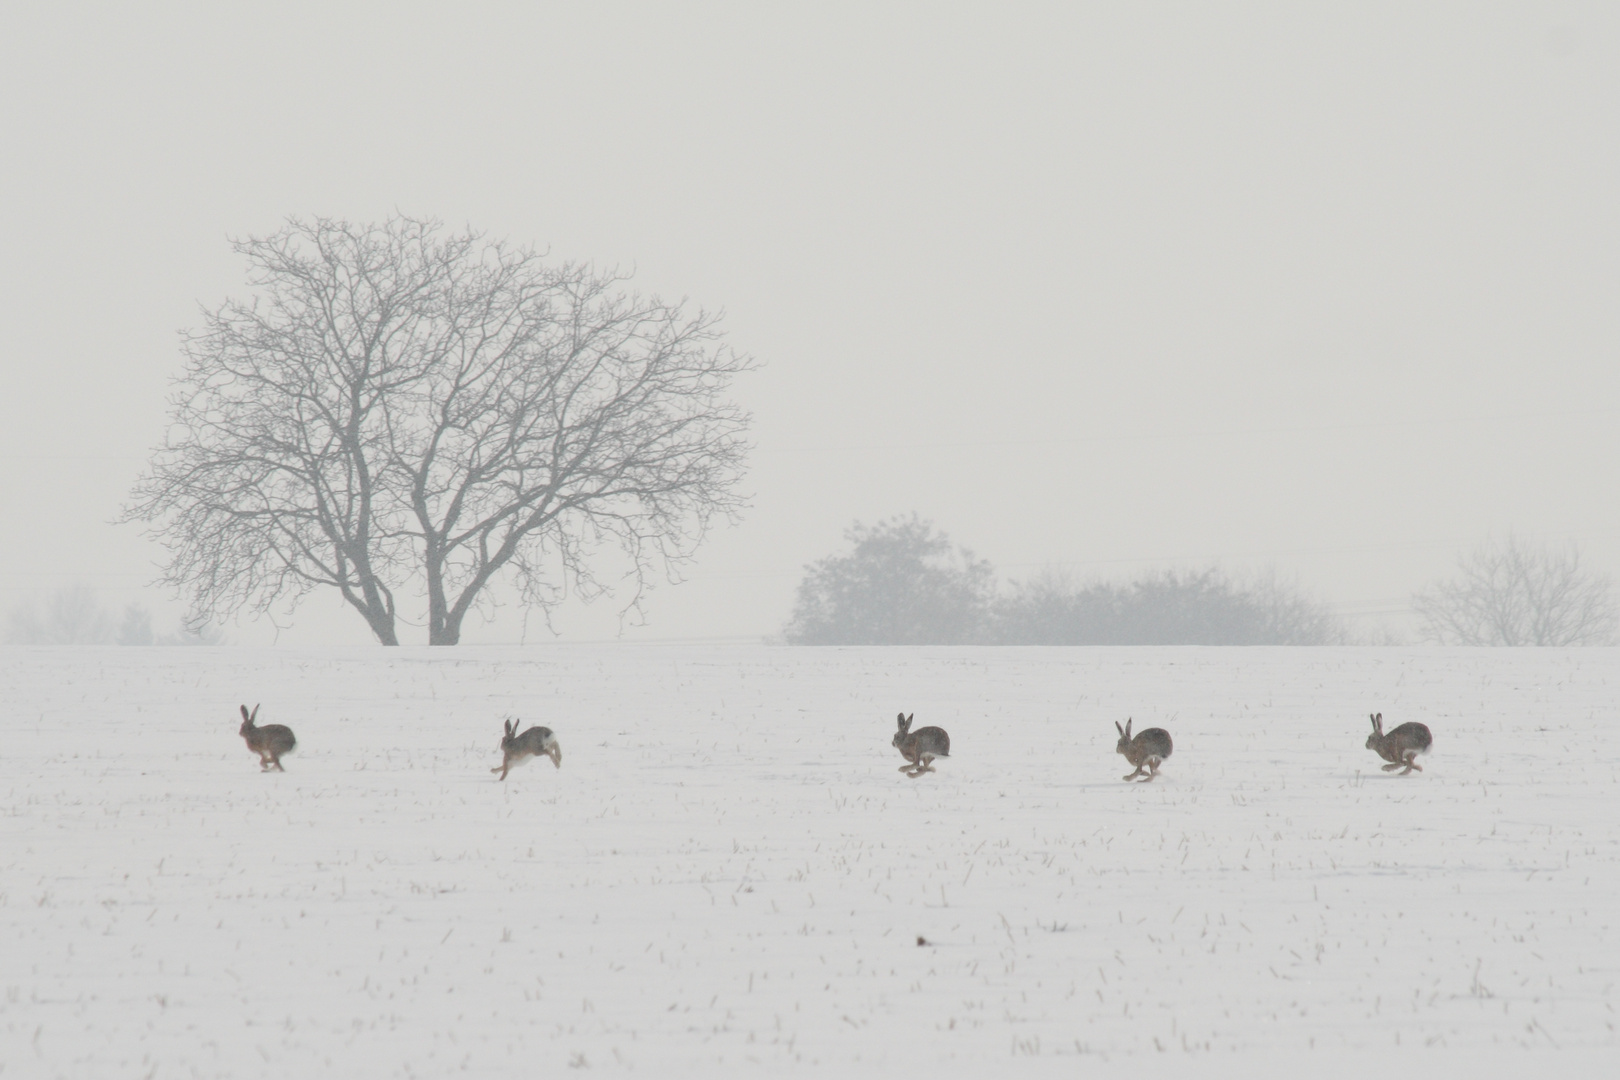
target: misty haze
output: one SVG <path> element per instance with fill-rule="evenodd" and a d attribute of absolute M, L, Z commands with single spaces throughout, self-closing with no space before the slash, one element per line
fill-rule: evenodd
<path fill-rule="evenodd" d="M 1620 363 L 1620 11 L 1599 3 L 899 5 L 372 4 L 8 9 L 0 17 L 0 323 L 0 679 L 7 688 L 0 926 L 21 950 L 0 983 L 0 1075 L 374 1076 L 602 1069 L 699 1076 L 746 1069 L 977 1075 L 1108 1066 L 1344 1076 L 1417 1060 L 1433 1072 L 1583 1070 L 1616 1049 L 1609 903 L 1620 882 L 1620 700 Z"/>

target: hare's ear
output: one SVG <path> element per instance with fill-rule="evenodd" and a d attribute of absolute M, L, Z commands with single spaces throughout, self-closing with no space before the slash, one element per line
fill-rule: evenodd
<path fill-rule="evenodd" d="M 1123 738 L 1125 735 L 1125 731 L 1117 721 L 1115 723 L 1116 729 Z"/>
<path fill-rule="evenodd" d="M 515 731 L 515 723 L 510 717 L 503 721 L 503 731 L 504 735 L 509 736 L 513 735 Z"/>
<path fill-rule="evenodd" d="M 244 721 L 252 722 L 247 706 L 244 704 L 239 707 Z"/>
<path fill-rule="evenodd" d="M 1125 738 L 1129 739 L 1131 736 L 1132 724 L 1133 722 L 1131 718 L 1128 718 L 1125 726 L 1124 733 Z"/>
<path fill-rule="evenodd" d="M 250 722 L 256 721 L 256 717 L 260 704 L 256 702 L 251 714 L 248 718 Z"/>
<path fill-rule="evenodd" d="M 897 715 L 897 725 L 899 733 L 903 734 L 907 731 L 908 722 L 903 711 Z"/>
<path fill-rule="evenodd" d="M 1370 718 L 1373 730 L 1375 734 L 1381 734 L 1381 713 L 1376 714 L 1370 714 Z"/>

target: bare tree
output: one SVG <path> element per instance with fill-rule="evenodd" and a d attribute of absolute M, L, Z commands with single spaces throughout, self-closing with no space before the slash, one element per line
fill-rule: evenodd
<path fill-rule="evenodd" d="M 628 556 L 635 604 L 653 569 L 669 572 L 692 553 L 715 516 L 736 513 L 748 417 L 723 399 L 733 377 L 751 364 L 723 344 L 718 315 L 623 291 L 623 277 L 576 264 L 548 264 L 537 253 L 467 232 L 445 234 L 438 222 L 397 216 L 379 224 L 293 219 L 276 234 L 232 243 L 249 262 L 253 299 L 204 312 L 204 327 L 184 338 L 187 366 L 174 399 L 170 434 L 136 488 L 125 519 L 148 522 L 171 553 L 162 580 L 190 594 L 192 619 L 295 602 L 315 588 L 335 588 L 384 645 L 398 644 L 402 596 L 425 592 L 429 644 L 456 644 L 467 616 L 502 574 L 516 583 L 524 600 L 548 610 L 571 588 L 588 598 L 607 591 L 591 572 L 590 557 L 606 542 Z"/>
<path fill-rule="evenodd" d="M 119 643 L 119 633 L 114 621 L 90 588 L 82 584 L 76 584 L 54 591 L 46 598 L 42 610 L 31 603 L 18 604 L 7 613 L 6 643 L 20 645 L 105 645 Z"/>
<path fill-rule="evenodd" d="M 1420 619 L 1420 636 L 1427 641 L 1442 644 L 1489 646 L 1553 646 L 1614 644 L 1617 621 L 1616 603 L 1609 577 L 1582 566 L 1578 548 L 1573 543 L 1559 548 L 1537 545 L 1510 535 L 1503 543 L 1489 543 L 1458 557 L 1458 575 L 1414 595 L 1412 604 Z"/>
<path fill-rule="evenodd" d="M 10 645 L 110 645 L 134 646 L 213 645 L 224 644 L 224 637 L 215 626 L 181 628 L 177 634 L 165 635 L 154 632 L 151 611 L 139 603 L 129 603 L 124 609 L 121 619 L 111 613 L 92 589 L 81 583 L 53 591 L 46 597 L 42 608 L 29 601 L 13 606 L 7 613 L 3 642 Z"/>

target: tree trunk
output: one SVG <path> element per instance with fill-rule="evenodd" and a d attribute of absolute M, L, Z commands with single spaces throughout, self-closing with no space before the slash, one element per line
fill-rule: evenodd
<path fill-rule="evenodd" d="M 391 618 L 373 619 L 368 616 L 368 623 L 381 644 L 385 646 L 398 646 L 399 644 L 396 631 Z"/>
<path fill-rule="evenodd" d="M 368 588 L 364 599 L 355 595 L 347 588 L 343 588 L 343 596 L 363 617 L 380 643 L 385 646 L 395 646 L 399 644 L 394 613 L 383 601 L 377 590 Z"/>

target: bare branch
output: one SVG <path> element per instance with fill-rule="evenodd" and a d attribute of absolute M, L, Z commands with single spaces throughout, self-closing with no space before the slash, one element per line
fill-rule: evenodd
<path fill-rule="evenodd" d="M 1560 548 L 1536 545 L 1511 535 L 1504 542 L 1480 547 L 1459 557 L 1457 577 L 1436 584 L 1412 597 L 1423 640 L 1444 644 L 1480 646 L 1540 646 L 1605 645 L 1614 643 L 1618 612 L 1609 577 L 1582 567 L 1580 553 L 1573 544 Z"/>

